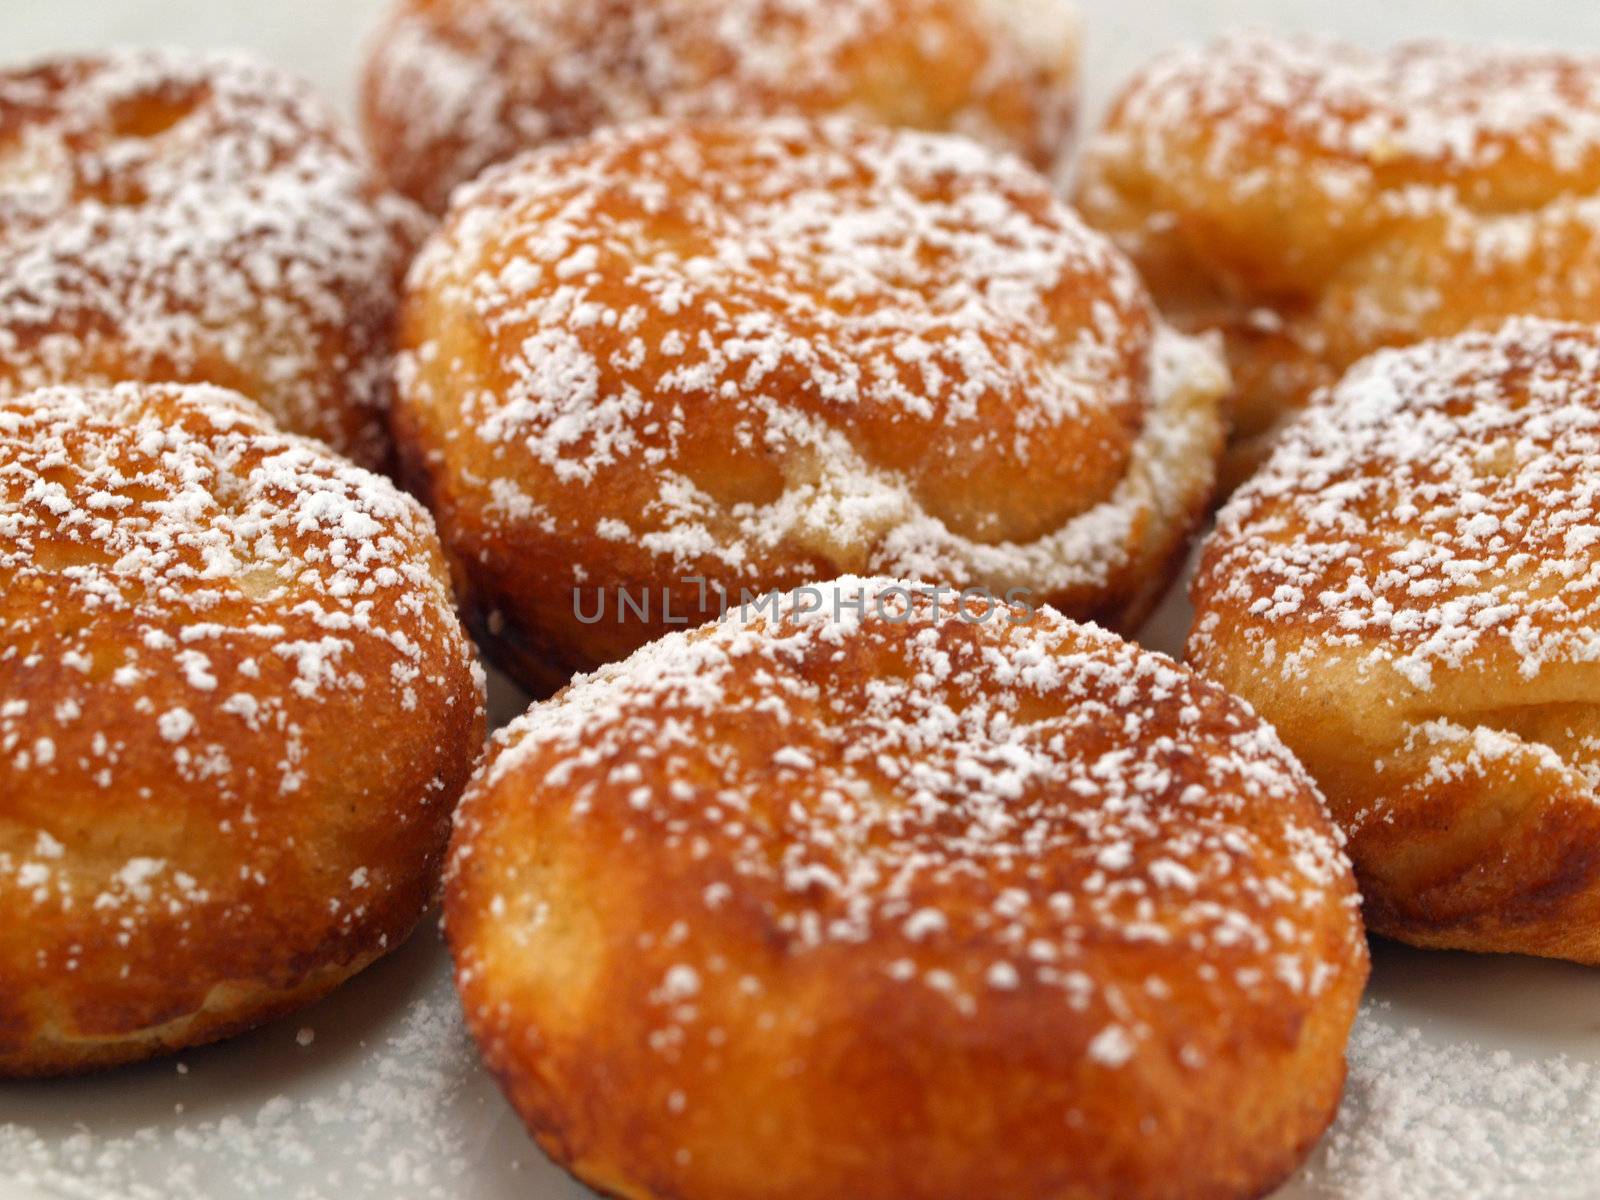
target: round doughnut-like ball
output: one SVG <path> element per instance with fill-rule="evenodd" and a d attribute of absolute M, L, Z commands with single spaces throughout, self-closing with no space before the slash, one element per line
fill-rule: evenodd
<path fill-rule="evenodd" d="M 454 612 L 444 558 L 426 511 L 385 479 L 349 465 L 310 440 L 279 433 L 247 399 L 206 386 L 125 385 L 112 390 L 53 390 L 0 400 L 0 1077 L 56 1074 L 110 1066 L 217 1039 L 314 1000 L 403 941 L 435 893 L 453 807 L 483 743 L 481 673 Z"/>
<path fill-rule="evenodd" d="M 1022 155 L 1046 171 L 1064 160 L 1076 115 L 1079 56 L 1077 17 L 1070 0 L 704 0 L 397 0 L 368 65 L 363 94 L 369 144 L 394 186 L 435 212 L 443 210 L 454 187 L 521 151 L 647 117 L 697 118 L 844 113 L 885 124 L 967 134 Z"/>
<path fill-rule="evenodd" d="M 419 231 L 414 208 L 385 192 L 355 146 L 306 84 L 264 64 L 238 57 L 167 52 L 118 52 L 0 72 L 0 395 L 14 395 L 47 385 L 85 386 L 129 381 L 212 384 L 241 392 L 265 407 L 284 428 L 319 438 L 368 467 L 385 463 L 391 349 L 400 280 Z"/>
<path fill-rule="evenodd" d="M 1502 329 L 1378 354 L 1361 364 L 1286 435 L 1267 465 L 1225 508 L 1192 588 L 1197 617 L 1188 651 L 1196 666 L 1257 707 L 1317 778 L 1349 840 L 1372 930 L 1421 946 L 1528 953 L 1600 963 L 1600 494 L 1600 329 L 1521 320 Z"/>
<path fill-rule="evenodd" d="M 1600 57 L 1429 42 L 1376 51 L 1322 38 L 1282 38 L 1256 33 L 1164 57 L 1134 80 L 1086 150 L 1080 202 L 1090 222 L 1112 233 L 1138 263 L 1159 304 L 1184 329 L 1221 328 L 1239 379 L 1235 446 L 1227 474 L 1236 481 L 1261 461 L 1283 418 L 1372 350 L 1475 329 L 1490 330 L 1514 315 L 1600 321 L 1600 87 Z"/>
<path fill-rule="evenodd" d="M 1369 966 L 1352 875 L 1312 782 L 1265 724 L 1218 688 L 1165 658 L 1047 610 L 943 602 L 928 585 L 845 579 L 663 639 L 573 685 L 502 731 L 462 803 L 447 873 L 446 923 L 467 1019 L 491 1069 L 545 1151 L 591 1186 L 618 1197 L 798 1200 L 1066 1200 L 1260 1196 L 1295 1168 L 1333 1116 L 1344 1080 L 1344 1048 Z"/>
<path fill-rule="evenodd" d="M 774 121 L 639 125 L 529 155 L 473 184 L 420 255 L 407 285 L 394 429 L 410 481 L 429 501 L 462 568 L 468 605 L 509 666 L 531 685 L 550 687 L 754 592 L 862 571 L 909 576 L 1032 599 L 1127 628 L 1158 598 L 1212 492 L 1227 372 L 1213 348 L 1167 331 L 1126 259 L 1076 218 L 1033 170 L 962 139 L 842 122 Z"/>

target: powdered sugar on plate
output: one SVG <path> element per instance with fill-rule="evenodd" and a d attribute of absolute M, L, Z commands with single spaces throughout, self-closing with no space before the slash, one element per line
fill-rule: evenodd
<path fill-rule="evenodd" d="M 1542 1200 L 1590 1198 L 1600 1169 L 1600 1068 L 1568 1056 L 1530 1057 L 1465 1041 L 1443 1042 L 1414 1026 L 1397 1025 L 1386 1005 L 1371 1002 L 1358 1022 L 1349 1049 L 1351 1071 L 1340 1116 L 1290 1194 L 1309 1200 L 1486 1200 L 1491 1197 L 1538 1197 Z"/>
<path fill-rule="evenodd" d="M 46 1200 L 368 1200 L 463 1200 L 493 1197 L 577 1200 L 592 1195 L 546 1162 L 482 1071 L 460 1018 L 445 954 L 433 934 L 425 933 L 392 961 L 375 968 L 302 1018 L 320 1031 L 313 1046 L 297 1048 L 291 1021 L 231 1044 L 110 1076 L 46 1085 L 0 1085 L 0 1159 L 8 1182 Z M 1458 1020 L 1440 1029 L 1427 999 L 1412 994 L 1407 981 L 1434 969 L 1446 994 L 1464 996 L 1482 976 L 1479 959 L 1391 950 L 1378 956 L 1373 992 L 1353 1032 L 1344 1109 L 1305 1170 L 1283 1189 L 1277 1200 L 1523 1200 L 1587 1200 L 1600 1167 L 1600 1081 L 1592 1064 L 1552 1051 L 1540 1017 L 1554 998 L 1580 1008 L 1585 990 L 1549 964 L 1503 963 L 1497 986 L 1519 992 L 1526 1001 L 1504 1015 L 1504 1030 Z M 1512 1031 L 1531 1022 L 1535 1041 Z"/>
<path fill-rule="evenodd" d="M 294 1021 L 274 1026 L 223 1047 L 193 1051 L 177 1058 L 81 1081 L 38 1085 L 0 1085 L 0 1114 L 10 1118 L 13 1095 L 29 1094 L 28 1116 L 0 1123 L 0 1178 L 67 1200 L 213 1200 L 224 1195 L 249 1200 L 394 1200 L 454 1200 L 498 1193 L 485 1179 L 516 1180 L 515 1162 L 535 1168 L 539 1157 L 481 1069 L 461 1021 L 436 934 L 424 931 L 395 960 L 377 966 L 306 1016 L 321 1033 L 312 1043 L 298 1038 Z M 127 1123 L 116 1115 L 132 1095 L 145 1097 L 145 1119 Z M 582 1189 L 557 1186 L 547 1194 L 580 1196 Z"/>

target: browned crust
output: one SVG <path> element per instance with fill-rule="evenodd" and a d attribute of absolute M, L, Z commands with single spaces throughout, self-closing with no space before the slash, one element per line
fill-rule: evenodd
<path fill-rule="evenodd" d="M 159 1025 L 97 1035 L 59 1035 L 53 1031 L 36 1032 L 24 1051 L 0 1055 L 0 1078 L 24 1079 L 84 1074 L 138 1062 L 232 1037 L 310 1005 L 390 951 L 385 949 L 360 956 L 355 960 L 312 968 L 293 986 L 274 988 L 254 981 L 214 983 L 202 1007 Z"/>
<path fill-rule="evenodd" d="M 1251 665 L 1259 653 L 1243 633 L 1253 623 L 1249 614 L 1205 591 L 1197 593 L 1197 612 L 1218 619 L 1215 632 L 1190 643 L 1196 667 L 1251 703 L 1277 730 L 1321 784 L 1336 820 L 1347 830 L 1369 930 L 1419 947 L 1533 955 L 1600 964 L 1600 816 L 1590 786 L 1572 771 L 1553 768 L 1540 745 L 1530 742 L 1501 764 L 1473 763 L 1470 741 L 1480 728 L 1499 734 L 1507 729 L 1482 702 L 1490 695 L 1507 711 L 1540 709 L 1545 686 L 1562 691 L 1571 680 L 1506 691 L 1506 676 L 1481 667 L 1419 699 L 1358 682 L 1352 664 L 1360 655 L 1318 654 L 1314 688 L 1288 684 Z M 1432 747 L 1409 752 L 1395 742 L 1408 730 L 1429 721 L 1446 721 L 1468 740 L 1460 752 Z"/>

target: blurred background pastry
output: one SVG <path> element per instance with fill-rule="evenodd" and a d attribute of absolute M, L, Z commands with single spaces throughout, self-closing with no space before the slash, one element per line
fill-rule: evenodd
<path fill-rule="evenodd" d="M 117 51 L 0 71 L 0 394 L 18 394 L 41 386 L 131 382 L 211 383 L 249 395 L 287 429 L 319 438 L 368 467 L 387 462 L 384 415 L 390 392 L 390 360 L 399 283 L 419 229 L 419 213 L 384 190 L 362 154 L 307 84 L 273 66 L 243 56 L 181 52 Z"/>
<path fill-rule="evenodd" d="M 1078 102 L 1078 27 L 1072 0 L 697 0 L 399 0 L 374 45 L 362 92 L 369 142 L 394 185 L 434 211 L 442 211 L 453 188 L 518 151 L 588 133 L 602 126 L 658 116 L 707 118 L 844 113 L 889 124 L 969 134 L 1022 155 L 1044 170 L 1059 164 L 1067 152 Z"/>
<path fill-rule="evenodd" d="M 1184 330 L 1222 329 L 1238 382 L 1229 482 L 1236 483 L 1260 462 L 1282 420 L 1370 351 L 1474 328 L 1492 329 L 1513 315 L 1600 320 L 1600 57 L 1425 41 L 1377 51 L 1325 38 L 1248 34 L 1163 57 L 1134 78 L 1086 149 L 1079 201 L 1089 221 L 1112 234 L 1138 264 L 1158 303 Z"/>

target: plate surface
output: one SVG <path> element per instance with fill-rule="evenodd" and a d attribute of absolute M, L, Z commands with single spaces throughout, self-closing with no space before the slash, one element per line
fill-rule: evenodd
<path fill-rule="evenodd" d="M 0 1200 L 580 1200 L 590 1194 L 545 1162 L 482 1071 L 462 1030 L 439 938 L 431 922 L 405 949 L 301 1016 L 220 1046 L 94 1079 L 0 1087 Z M 1340 1122 L 1277 1200 L 1408 1200 L 1507 1197 L 1559 1200 L 1600 1195 L 1600 972 L 1538 961 L 1424 953 L 1379 944 L 1371 991 L 1352 1045 L 1350 1081 Z M 1600 47 L 1600 7 L 1591 0 L 1543 0 L 1513 7 L 1500 0 L 1231 0 L 1078 0 L 1085 11 L 1091 96 L 1097 105 L 1141 61 L 1164 46 L 1239 24 L 1333 32 L 1372 43 L 1421 34 Z M 109 45 L 162 43 L 251 47 L 303 72 L 345 106 L 350 102 L 363 39 L 384 0 L 276 0 L 261 5 L 201 0 L 6 0 L 0 20 L 6 58 Z M 1181 597 L 1173 597 L 1147 633 L 1148 643 L 1174 650 L 1187 623 Z M 502 685 L 494 700 L 501 720 L 518 711 L 521 698 Z"/>

